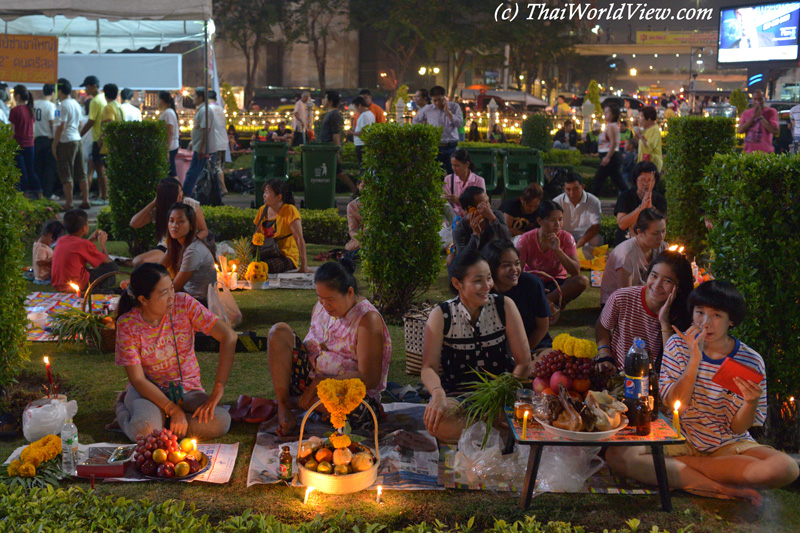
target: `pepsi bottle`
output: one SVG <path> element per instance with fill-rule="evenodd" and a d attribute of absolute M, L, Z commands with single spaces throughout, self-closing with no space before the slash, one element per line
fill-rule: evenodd
<path fill-rule="evenodd" d="M 642 399 L 647 399 L 650 392 L 649 382 L 650 360 L 645 346 L 645 342 L 640 338 L 636 337 L 625 358 L 624 372 L 625 376 L 624 403 L 628 408 L 627 414 L 631 417 L 630 424 L 636 425 L 635 415 L 637 403 Z"/>

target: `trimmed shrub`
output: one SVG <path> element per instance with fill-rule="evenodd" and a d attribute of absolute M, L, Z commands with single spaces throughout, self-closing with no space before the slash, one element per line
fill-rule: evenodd
<path fill-rule="evenodd" d="M 0 130 L 0 256 L 3 260 L 0 264 L 0 339 L 0 389 L 14 380 L 23 362 L 27 360 L 29 355 L 26 338 L 27 319 L 25 309 L 25 301 L 27 293 L 27 284 L 21 274 L 24 264 L 23 233 L 18 215 L 26 208 L 21 201 L 23 195 L 17 194 L 16 185 L 20 177 L 20 172 L 14 162 L 14 156 L 18 146 L 8 125 L 1 125 Z"/>
<path fill-rule="evenodd" d="M 715 278 L 731 281 L 744 295 L 748 308 L 747 318 L 735 331 L 736 336 L 761 354 L 766 362 L 769 406 L 766 428 L 767 434 L 776 447 L 797 451 L 800 444 L 800 418 L 796 407 L 788 402 L 791 397 L 800 398 L 800 344 L 800 306 L 798 300 L 800 293 L 800 242 L 797 237 L 797 230 L 800 226 L 800 160 L 793 155 L 758 154 L 718 155 L 707 168 L 703 185 L 705 189 L 705 209 L 715 224 L 707 236 Z"/>
<path fill-rule="evenodd" d="M 339 215 L 335 208 L 324 210 L 300 210 L 304 238 L 307 243 L 321 244 L 344 245 L 349 239 L 347 220 Z M 231 206 L 203 206 L 203 213 L 210 231 L 213 232 L 217 241 L 229 240 L 251 235 L 254 230 L 253 222 L 257 214 L 257 209 L 242 209 Z M 100 218 L 98 215 L 98 226 Z"/>
<path fill-rule="evenodd" d="M 97 229 L 99 229 L 107 232 L 108 236 L 108 240 L 118 240 L 113 230 L 112 218 L 112 214 L 110 206 L 105 206 L 100 209 L 98 213 L 96 218 L 97 224 Z"/>
<path fill-rule="evenodd" d="M 364 229 L 360 239 L 364 274 L 373 292 L 373 303 L 387 315 L 398 316 L 406 311 L 413 299 L 423 294 L 436 279 L 442 266 L 439 232 L 443 215 L 443 202 L 441 198 L 442 171 L 436 159 L 441 132 L 440 128 L 424 124 L 406 125 L 385 123 L 372 125 L 365 129 L 363 136 L 365 143 L 364 162 L 367 169 L 364 192 L 361 197 L 361 213 Z"/>
<path fill-rule="evenodd" d="M 141 229 L 135 230 L 129 226 L 130 219 L 154 198 L 159 180 L 167 176 L 168 170 L 167 131 L 165 123 L 158 121 L 144 121 L 142 122 L 112 122 L 104 125 L 105 141 L 109 146 L 109 154 L 106 158 L 108 173 L 111 214 L 111 227 L 116 238 L 127 242 L 131 254 L 136 255 L 153 248 L 155 244 L 155 227 L 151 223 Z"/>
<path fill-rule="evenodd" d="M 704 171 L 717 153 L 726 154 L 733 152 L 735 140 L 734 119 L 722 117 L 709 118 L 690 116 L 670 118 L 668 124 L 669 164 L 665 166 L 664 180 L 666 185 L 666 196 L 669 206 L 668 241 L 684 244 L 690 255 L 699 255 L 703 249 L 706 232 L 702 214 L 699 209 L 700 201 L 705 195 L 702 183 Z"/>
<path fill-rule="evenodd" d="M 60 211 L 61 207 L 58 203 L 48 199 L 36 200 L 34 201 L 26 199 L 22 193 L 17 193 L 17 204 L 19 207 L 19 216 L 17 220 L 21 233 L 21 238 L 24 245 L 31 245 L 38 237 L 40 231 L 44 223 L 52 219 L 59 218 Z"/>
<path fill-rule="evenodd" d="M 501 143 L 479 142 L 469 142 L 465 141 L 458 143 L 458 148 L 463 148 L 468 150 L 471 148 L 492 148 L 500 150 L 504 149 L 508 150 L 519 149 L 527 149 L 528 147 L 520 144 L 514 143 Z"/>
<path fill-rule="evenodd" d="M 601 215 L 601 225 L 599 233 L 603 240 L 603 243 L 613 245 L 615 238 L 615 234 L 618 227 L 618 224 L 616 216 L 611 216 Z"/>
<path fill-rule="evenodd" d="M 553 128 L 553 116 L 545 114 L 538 113 L 530 115 L 523 123 L 522 128 L 521 145 L 536 148 L 543 152 L 546 152 L 552 149 L 552 137 L 550 132 Z"/>
<path fill-rule="evenodd" d="M 543 153 L 543 162 L 545 165 L 552 164 L 578 166 L 580 166 L 582 162 L 582 155 L 579 151 L 575 150 L 552 149 Z"/>
<path fill-rule="evenodd" d="M 735 106 L 739 115 L 748 108 L 748 98 L 741 89 L 736 89 L 731 93 L 729 101 L 731 105 Z"/>

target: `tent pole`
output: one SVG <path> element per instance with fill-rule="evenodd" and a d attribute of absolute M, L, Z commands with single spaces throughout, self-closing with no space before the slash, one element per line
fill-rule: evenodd
<path fill-rule="evenodd" d="M 209 52 L 208 29 L 208 24 L 206 19 L 204 22 L 204 70 L 205 78 L 204 85 L 205 89 L 204 98 L 205 110 L 204 108 L 205 118 L 205 152 L 211 157 L 209 146 L 209 138 L 210 134 L 209 121 L 209 79 L 208 64 Z"/>

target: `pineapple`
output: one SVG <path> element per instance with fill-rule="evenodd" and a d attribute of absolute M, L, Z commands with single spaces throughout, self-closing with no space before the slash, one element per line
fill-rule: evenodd
<path fill-rule="evenodd" d="M 250 238 L 246 237 L 241 237 L 232 241 L 232 245 L 235 255 L 235 261 L 237 265 L 248 265 L 252 259 L 252 250 Z"/>

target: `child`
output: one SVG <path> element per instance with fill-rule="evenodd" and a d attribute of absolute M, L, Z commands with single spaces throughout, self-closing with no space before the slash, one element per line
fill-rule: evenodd
<path fill-rule="evenodd" d="M 54 251 L 52 261 L 51 283 L 55 289 L 61 292 L 72 292 L 69 282 L 77 283 L 83 292 L 89 284 L 104 274 L 118 270 L 118 266 L 109 258 L 105 245 L 108 236 L 104 231 L 96 230 L 87 239 L 83 238 L 89 234 L 88 216 L 86 212 L 81 209 L 71 209 L 65 213 L 63 223 L 65 230 L 68 234 L 60 238 Z M 115 279 L 109 278 L 102 283 L 100 289 L 113 287 Z M 87 262 L 94 268 L 90 269 L 86 267 Z"/>
<path fill-rule="evenodd" d="M 34 276 L 34 283 L 40 285 L 46 285 L 50 283 L 51 269 L 53 254 L 52 246 L 58 239 L 65 229 L 59 220 L 50 220 L 43 225 L 38 239 L 33 245 L 32 259 Z"/>
<path fill-rule="evenodd" d="M 800 472 L 797 462 L 787 455 L 768 446 L 760 445 L 749 435 L 748 428 L 764 424 L 767 408 L 765 366 L 760 355 L 737 339 L 729 335 L 730 328 L 742 322 L 746 310 L 743 296 L 731 283 L 717 280 L 703 283 L 690 294 L 688 302 L 694 324 L 684 333 L 679 331 L 669 339 L 664 353 L 659 382 L 662 401 L 668 407 L 680 400 L 681 426 L 687 444 L 665 446 L 666 464 L 670 487 L 712 497 L 745 499 L 756 505 L 761 505 L 762 497 L 756 489 L 779 488 L 792 483 Z M 655 483 L 654 466 L 646 447 L 630 448 L 609 448 L 606 458 L 612 469 L 644 482 Z M 765 376 L 758 382 L 733 378 L 741 394 L 726 390 L 711 381 L 723 362 L 728 357 Z"/>

